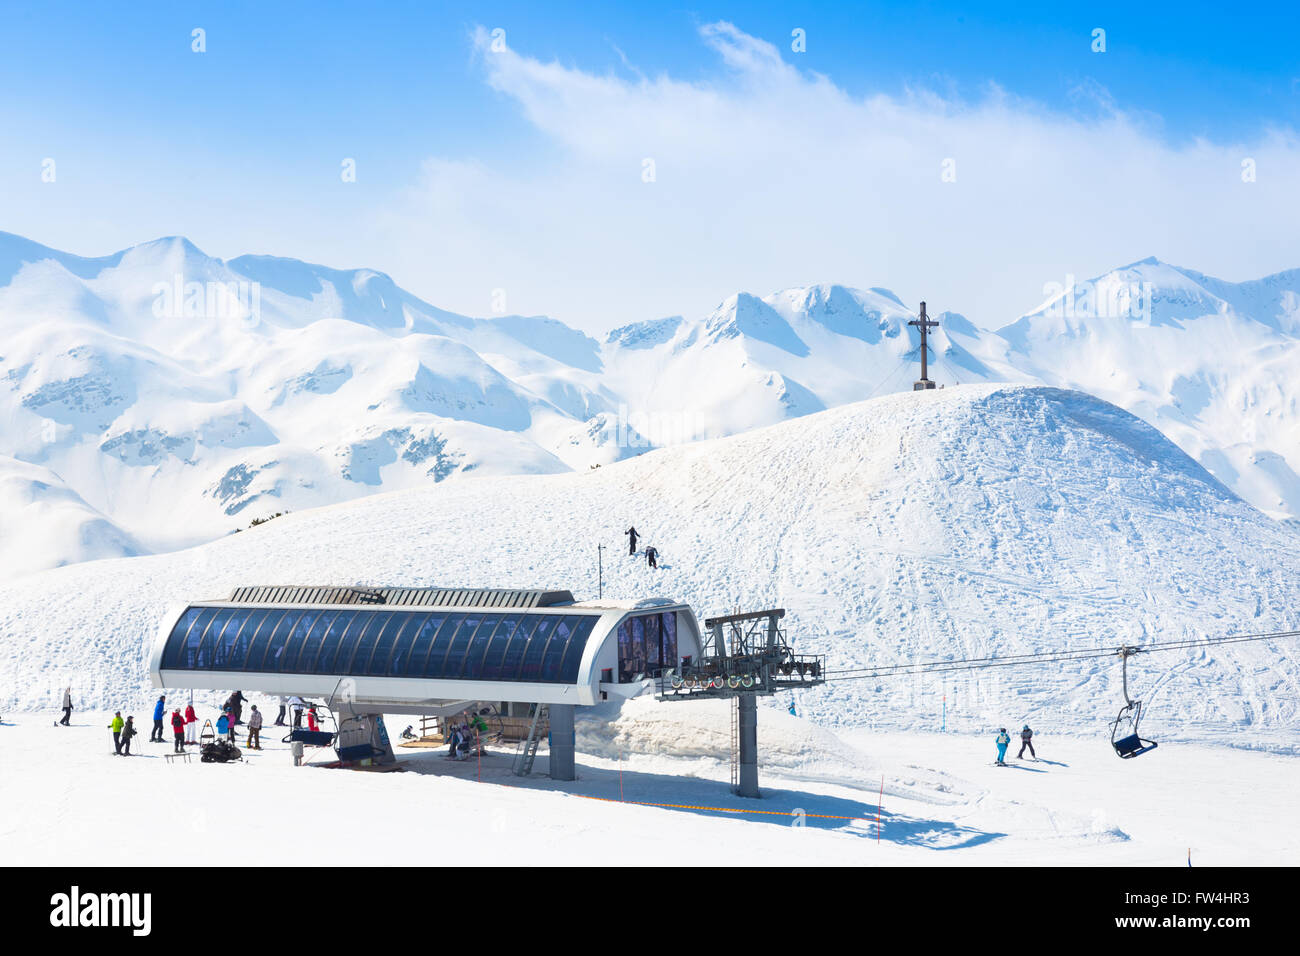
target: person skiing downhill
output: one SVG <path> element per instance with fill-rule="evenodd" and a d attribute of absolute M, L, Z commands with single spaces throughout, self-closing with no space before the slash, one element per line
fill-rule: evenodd
<path fill-rule="evenodd" d="M 656 547 L 648 545 L 645 549 L 645 553 L 648 567 L 654 569 L 658 569 L 657 559 L 658 553 Z"/>
<path fill-rule="evenodd" d="M 639 536 L 634 526 L 631 526 L 628 530 L 624 532 L 629 538 L 629 556 L 635 556 L 637 551 L 637 540 Z"/>
<path fill-rule="evenodd" d="M 1000 728 L 996 741 L 998 754 L 997 759 L 997 765 L 1005 766 L 1005 756 L 1011 739 L 1005 728 Z"/>
<path fill-rule="evenodd" d="M 70 718 L 73 707 L 70 692 L 71 688 L 69 685 L 64 692 L 61 705 L 63 712 L 62 718 L 58 723 L 64 726 L 69 726 Z"/>
<path fill-rule="evenodd" d="M 1036 754 L 1031 740 L 1033 733 L 1028 724 L 1025 724 L 1020 734 L 1022 743 L 1017 759 L 1023 759 L 1023 754 L 1027 746 L 1032 756 L 1036 760 Z"/>
<path fill-rule="evenodd" d="M 165 710 L 165 696 L 160 696 L 156 702 L 153 714 L 154 725 L 151 733 L 150 742 L 164 742 L 163 731 L 163 721 Z"/>

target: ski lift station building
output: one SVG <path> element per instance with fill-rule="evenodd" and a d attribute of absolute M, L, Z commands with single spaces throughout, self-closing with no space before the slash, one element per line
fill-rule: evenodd
<path fill-rule="evenodd" d="M 448 715 L 477 702 L 549 705 L 552 778 L 574 779 L 573 709 L 616 697 L 636 696 L 654 678 L 701 654 L 701 632 L 690 606 L 661 599 L 626 602 L 577 602 L 569 591 L 549 590 L 259 586 L 237 588 L 228 600 L 203 601 L 170 608 L 160 626 L 149 666 L 154 687 L 257 691 L 268 694 L 327 698 L 331 707 L 355 716 L 395 713 Z"/>

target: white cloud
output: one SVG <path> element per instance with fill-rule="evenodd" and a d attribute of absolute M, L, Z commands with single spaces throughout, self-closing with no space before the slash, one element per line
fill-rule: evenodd
<path fill-rule="evenodd" d="M 723 68 L 710 80 L 595 74 L 509 50 L 494 54 L 481 30 L 475 40 L 487 83 L 517 104 L 538 138 L 509 168 L 432 158 L 402 207 L 383 211 L 381 234 L 397 249 L 391 270 L 441 306 L 484 314 L 493 288 L 505 288 L 511 311 L 546 312 L 592 330 L 666 314 L 703 312 L 738 288 L 763 294 L 782 287 L 821 281 L 889 286 L 906 301 L 928 298 L 932 308 L 965 311 L 982 324 L 999 325 L 1041 302 L 1044 283 L 1098 273 L 1148 254 L 1237 281 L 1300 265 L 1295 226 L 1300 210 L 1300 143 L 1292 130 L 1267 131 L 1254 142 L 1169 144 L 1151 118 L 1115 104 L 1105 89 L 1087 80 L 1076 91 L 1088 114 L 1060 114 L 991 86 L 973 103 L 925 90 L 857 96 L 783 58 L 778 48 L 723 22 L 699 30 Z M 1258 181 L 1243 184 L 1240 164 L 1255 160 Z M 642 182 L 644 159 L 654 160 L 656 182 Z M 953 160 L 956 182 L 941 181 L 944 160 Z"/>

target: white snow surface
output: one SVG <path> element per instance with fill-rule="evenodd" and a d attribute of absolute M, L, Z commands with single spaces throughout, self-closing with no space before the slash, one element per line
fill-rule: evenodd
<path fill-rule="evenodd" d="M 546 317 L 455 315 L 414 297 L 374 269 L 339 270 L 268 255 L 219 260 L 174 236 L 96 259 L 78 257 L 0 232 L 0 454 L 54 471 L 73 495 L 120 532 L 97 534 L 94 548 L 67 531 L 39 544 L 40 562 L 0 565 L 1 576 L 108 555 L 171 550 L 213 539 L 275 512 L 304 510 L 372 494 L 487 476 L 583 472 L 657 448 L 728 435 L 911 387 L 919 358 L 913 308 L 885 289 L 855 290 L 830 283 L 783 290 L 761 297 L 738 291 L 705 317 L 656 319 L 621 327 L 600 341 Z M 1093 280 L 1099 290 L 1150 284 L 1150 315 L 1115 315 L 1080 298 L 1064 311 L 1052 302 L 995 333 L 977 328 L 956 312 L 930 309 L 941 324 L 932 337 L 932 377 L 944 384 L 1014 381 L 1081 389 L 1104 398 L 1153 424 L 1235 492 L 1275 518 L 1300 518 L 1300 409 L 1291 386 L 1300 376 L 1300 270 L 1236 284 L 1146 259 Z M 39 526 L 41 505 L 32 514 L 9 522 Z"/>
<path fill-rule="evenodd" d="M 605 542 L 606 597 L 621 602 L 657 595 L 690 603 L 700 615 L 781 605 L 797 651 L 826 653 L 830 670 L 1258 632 L 1296 628 L 1300 594 L 1300 534 L 1244 503 L 1149 425 L 1087 394 L 1041 387 L 977 385 L 878 398 L 738 435 L 648 453 L 625 462 L 582 473 L 488 478 L 378 495 L 279 518 L 257 528 L 178 553 L 80 563 L 0 585 L 0 700 L 5 712 L 55 706 L 66 683 L 86 708 L 149 701 L 146 657 L 165 607 L 176 602 L 221 597 L 243 584 L 305 583 L 568 588 L 580 599 L 596 596 L 596 543 Z M 799 695 L 799 712 L 825 727 L 980 733 L 1028 721 L 1041 730 L 1102 737 L 1121 702 L 1118 661 L 1110 658 L 929 677 L 837 681 Z M 1297 750 L 1299 682 L 1295 642 L 1268 641 L 1138 656 L 1131 664 L 1133 691 L 1149 705 L 1144 734 L 1161 741 L 1196 740 L 1289 752 Z M 617 550 L 630 523 L 661 553 L 658 572 Z M 838 773 L 857 772 L 858 763 L 826 746 Z M 593 752 L 611 752 L 588 734 Z"/>
<path fill-rule="evenodd" d="M 760 801 L 730 794 L 728 745 L 709 752 L 707 736 L 677 714 L 694 706 L 635 701 L 596 754 L 580 750 L 592 739 L 582 728 L 576 782 L 550 782 L 544 748 L 529 779 L 510 775 L 510 749 L 494 750 L 482 761 L 448 762 L 440 750 L 398 750 L 405 772 L 381 774 L 294 766 L 276 727 L 264 732 L 264 749 L 234 764 L 168 763 L 160 757 L 172 744 L 150 745 L 137 736 L 130 759 L 112 755 L 108 713 L 76 711 L 70 728 L 53 727 L 53 712 L 6 715 L 0 729 L 0 852 L 8 865 L 227 866 L 232 858 L 246 866 L 447 865 L 863 865 L 1186 866 L 1245 865 L 1294 865 L 1300 846 L 1293 821 L 1297 758 L 1193 744 L 1166 745 L 1138 760 L 1121 761 L 1098 739 L 1039 733 L 1036 759 L 994 768 L 991 735 L 854 731 L 839 737 L 764 708 L 759 716 Z M 338 807 L 368 808 L 364 838 L 339 837 Z M 252 801 L 268 812 L 241 812 Z M 200 706 L 201 720 L 216 715 Z"/>

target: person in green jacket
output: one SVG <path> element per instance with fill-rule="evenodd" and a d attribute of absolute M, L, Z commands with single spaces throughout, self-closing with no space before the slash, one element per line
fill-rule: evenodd
<path fill-rule="evenodd" d="M 115 755 L 121 755 L 121 734 L 124 724 L 120 711 L 117 711 L 109 726 L 113 735 Z"/>

